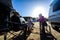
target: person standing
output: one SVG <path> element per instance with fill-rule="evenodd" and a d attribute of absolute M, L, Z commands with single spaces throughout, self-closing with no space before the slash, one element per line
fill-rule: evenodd
<path fill-rule="evenodd" d="M 41 32 L 45 33 L 45 26 L 47 26 L 46 19 L 45 20 L 44 15 L 43 17 L 41 13 L 39 16 L 39 23 Z"/>
<path fill-rule="evenodd" d="M 31 18 L 28 18 L 28 31 L 32 31 L 31 30 L 34 24 L 32 23 Z"/>

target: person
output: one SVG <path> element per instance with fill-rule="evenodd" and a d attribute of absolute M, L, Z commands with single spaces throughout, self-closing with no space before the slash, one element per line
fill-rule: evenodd
<path fill-rule="evenodd" d="M 39 17 L 40 29 L 44 34 L 45 32 L 45 26 L 47 26 L 46 19 L 45 21 L 44 15 L 43 17 L 41 13 L 39 16 Z"/>
<path fill-rule="evenodd" d="M 28 31 L 32 31 L 31 30 L 34 24 L 32 23 L 31 18 L 28 18 Z"/>

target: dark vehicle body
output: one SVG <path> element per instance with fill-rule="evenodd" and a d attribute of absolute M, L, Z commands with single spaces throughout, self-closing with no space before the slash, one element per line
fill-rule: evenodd
<path fill-rule="evenodd" d="M 51 3 L 49 13 L 49 21 L 51 24 L 53 28 L 58 29 L 60 28 L 60 0 L 55 0 Z"/>
<path fill-rule="evenodd" d="M 11 0 L 0 0 L 0 32 L 5 30 L 6 31 L 8 27 L 7 21 L 11 20 L 8 18 L 10 18 L 10 14 L 11 10 L 13 7 L 12 8 L 12 4 Z"/>

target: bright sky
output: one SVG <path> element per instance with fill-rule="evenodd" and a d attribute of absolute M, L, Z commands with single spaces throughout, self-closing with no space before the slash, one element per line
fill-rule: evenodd
<path fill-rule="evenodd" d="M 15 10 L 21 14 L 19 15 L 26 16 L 38 17 L 41 12 L 42 14 L 42 15 L 46 17 L 47 18 L 48 18 L 49 8 L 50 2 L 53 0 L 12 0 L 13 5 L 14 9 L 17 9 Z"/>

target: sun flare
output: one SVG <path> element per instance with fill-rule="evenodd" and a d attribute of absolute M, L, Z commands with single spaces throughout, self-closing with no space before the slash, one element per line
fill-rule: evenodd
<path fill-rule="evenodd" d="M 45 11 L 46 11 L 44 7 L 36 7 L 33 9 L 32 16 L 34 17 L 38 17 L 40 13 L 43 15 L 45 15 Z"/>

